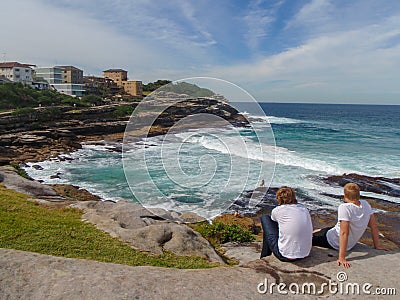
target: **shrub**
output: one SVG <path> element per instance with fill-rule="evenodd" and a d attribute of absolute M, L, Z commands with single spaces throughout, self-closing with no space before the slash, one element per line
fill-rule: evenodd
<path fill-rule="evenodd" d="M 13 111 L 12 114 L 13 115 L 20 116 L 32 114 L 36 112 L 34 108 L 31 108 L 28 107 L 24 108 L 19 108 Z"/>
<path fill-rule="evenodd" d="M 118 118 L 121 117 L 125 117 L 131 115 L 134 110 L 133 106 L 125 105 L 123 106 L 119 106 L 113 113 L 114 116 Z"/>
<path fill-rule="evenodd" d="M 92 104 L 100 105 L 104 102 L 103 101 L 102 97 L 96 95 L 90 94 L 91 95 L 86 95 L 81 98 L 81 100 L 83 103 L 91 105 Z"/>
<path fill-rule="evenodd" d="M 59 108 L 55 107 L 47 107 L 42 113 L 39 117 L 39 120 L 43 122 L 46 121 L 52 121 L 56 120 L 61 117 L 62 113 L 62 112 Z"/>
<path fill-rule="evenodd" d="M 236 224 L 230 224 L 230 225 L 219 222 L 215 222 L 214 224 L 210 224 L 203 222 L 205 223 L 200 223 L 193 226 L 194 230 L 198 231 L 201 235 L 211 242 L 215 246 L 228 242 L 251 242 L 255 240 L 254 236 L 248 231 L 242 228 Z"/>
<path fill-rule="evenodd" d="M 35 107 L 39 106 L 39 104 L 43 106 L 58 105 L 62 104 L 71 105 L 77 101 L 73 97 L 59 93 L 59 92 L 51 90 L 37 90 L 28 86 L 25 86 L 19 83 L 5 83 L 0 85 L 0 109 L 12 109 L 28 107 Z"/>

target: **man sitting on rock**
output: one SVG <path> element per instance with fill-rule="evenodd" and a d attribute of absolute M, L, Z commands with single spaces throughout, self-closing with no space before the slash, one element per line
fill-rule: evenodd
<path fill-rule="evenodd" d="M 308 209 L 301 204 L 298 204 L 296 198 L 294 190 L 284 186 L 279 189 L 276 195 L 279 205 L 272 210 L 271 216 L 265 215 L 261 216 L 261 221 L 263 229 L 263 245 L 261 254 L 261 258 L 273 254 L 281 261 L 288 262 L 303 258 L 308 256 L 312 247 L 312 224 L 310 215 Z"/>
<path fill-rule="evenodd" d="M 339 250 L 339 257 L 337 261 L 338 266 L 343 265 L 344 268 L 348 268 L 352 265 L 346 260 L 346 252 L 354 247 L 363 234 L 368 226 L 371 228 L 372 237 L 375 249 L 384 250 L 389 250 L 379 246 L 379 233 L 373 212 L 368 202 L 364 200 L 360 200 L 360 190 L 358 185 L 354 183 L 347 183 L 344 188 L 344 199 L 346 203 L 340 204 L 338 208 L 338 221 L 335 226 L 322 229 L 318 229 L 314 231 L 312 240 L 313 246 L 319 246 Z"/>

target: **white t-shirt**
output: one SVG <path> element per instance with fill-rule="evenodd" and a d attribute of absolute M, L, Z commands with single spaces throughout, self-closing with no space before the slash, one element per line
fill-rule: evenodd
<path fill-rule="evenodd" d="M 352 203 L 344 203 L 339 205 L 338 210 L 338 221 L 334 228 L 327 231 L 326 237 L 328 242 L 334 249 L 339 250 L 340 223 L 340 221 L 349 221 L 350 223 L 348 241 L 347 247 L 347 251 L 354 247 L 358 241 L 364 233 L 369 223 L 370 217 L 373 213 L 372 209 L 368 202 L 364 200 L 360 200 L 360 207 Z"/>
<path fill-rule="evenodd" d="M 293 259 L 296 258 L 303 258 L 309 255 L 312 247 L 312 224 L 310 215 L 308 209 L 304 206 L 300 204 L 290 204 L 286 205 L 281 205 L 273 209 L 271 213 L 271 220 L 278 222 L 279 232 L 278 248 L 280 252 L 284 257 Z"/>

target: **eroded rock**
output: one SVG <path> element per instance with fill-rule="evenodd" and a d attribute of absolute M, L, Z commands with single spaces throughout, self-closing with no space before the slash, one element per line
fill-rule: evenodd
<path fill-rule="evenodd" d="M 97 228 L 109 233 L 112 236 L 117 237 L 129 243 L 133 248 L 155 254 L 161 254 L 165 251 L 169 251 L 178 255 L 193 255 L 202 257 L 214 262 L 224 263 L 206 239 L 186 225 L 177 223 L 182 223 L 179 213 L 171 212 L 161 209 L 150 211 L 138 204 L 125 201 L 120 201 L 116 203 L 110 202 L 88 202 L 78 202 L 72 206 L 84 210 L 83 219 L 95 224 Z"/>
<path fill-rule="evenodd" d="M 46 197 L 50 196 L 51 197 L 58 196 L 58 193 L 54 189 L 47 185 L 41 184 L 40 182 L 26 179 L 17 174 L 16 170 L 10 166 L 0 166 L 0 179 L 3 184 L 8 188 L 16 190 L 16 191 L 37 197 Z"/>

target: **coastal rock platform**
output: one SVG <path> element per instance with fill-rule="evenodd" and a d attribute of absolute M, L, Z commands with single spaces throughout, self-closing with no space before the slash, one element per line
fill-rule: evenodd
<path fill-rule="evenodd" d="M 148 210 L 141 205 L 126 201 L 120 201 L 116 203 L 108 201 L 104 202 L 100 201 L 90 201 L 86 202 L 77 202 L 71 206 L 84 210 L 83 220 L 91 222 L 98 228 L 108 233 L 112 236 L 127 242 L 135 249 L 149 252 L 153 254 L 162 254 L 165 250 L 179 255 L 193 255 L 205 258 L 213 262 L 224 263 L 207 240 L 198 233 L 183 223 L 186 221 L 181 214 L 161 209 L 156 209 Z"/>
<path fill-rule="evenodd" d="M 0 292 L 5 299 L 175 299 L 265 299 L 269 297 L 291 299 L 397 299 L 395 295 L 377 296 L 382 291 L 393 293 L 394 288 L 398 294 L 400 287 L 398 279 L 400 253 L 377 251 L 359 243 L 349 255 L 349 260 L 353 267 L 346 270 L 336 265 L 336 252 L 330 250 L 314 247 L 310 257 L 293 263 L 283 263 L 273 257 L 258 259 L 259 252 L 254 252 L 249 246 L 246 258 L 252 258 L 240 267 L 218 267 L 210 269 L 192 270 L 171 269 L 156 267 L 135 267 L 77 259 L 70 259 L 8 249 L 0 249 Z M 316 293 L 301 294 L 302 287 L 311 283 L 316 286 Z M 286 294 L 280 293 L 277 287 L 279 283 L 286 284 Z M 300 294 L 294 295 L 288 289 L 290 283 L 294 292 L 299 285 Z M 353 293 L 352 285 L 358 285 L 361 291 Z M 363 287 L 367 287 L 368 295 L 363 291 Z M 332 293 L 328 289 L 330 282 Z M 270 290 L 265 290 L 265 283 Z"/>

